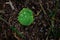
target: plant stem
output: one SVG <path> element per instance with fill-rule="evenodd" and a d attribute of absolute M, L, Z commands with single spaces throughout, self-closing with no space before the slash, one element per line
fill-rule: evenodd
<path fill-rule="evenodd" d="M 7 21 L 1 17 L 1 14 L 0 16 L 0 20 L 4 21 L 5 23 L 9 25 Z"/>

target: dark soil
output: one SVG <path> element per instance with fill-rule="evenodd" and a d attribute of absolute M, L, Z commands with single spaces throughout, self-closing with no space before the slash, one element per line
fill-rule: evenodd
<path fill-rule="evenodd" d="M 57 7 L 59 8 L 57 10 L 53 12 L 54 9 L 56 9 L 56 4 L 57 4 L 57 1 L 56 0 L 41 0 L 40 2 L 39 0 L 10 0 L 12 2 L 12 4 L 14 6 L 15 9 L 12 9 L 11 6 L 9 4 L 5 4 L 6 2 L 9 2 L 9 0 L 0 0 L 0 11 L 2 10 L 3 12 L 0 12 L 0 15 L 2 15 L 3 18 L 8 22 L 8 24 L 1 20 L 0 20 L 0 40 L 60 40 L 60 35 L 57 35 L 58 32 L 60 34 L 59 32 L 60 32 L 60 0 L 58 1 L 58 6 Z M 27 7 L 30 8 L 35 13 L 33 13 L 34 15 L 33 16 L 34 16 L 34 19 L 35 19 L 34 22 L 31 25 L 27 27 L 22 25 L 17 21 L 17 17 L 19 12 L 22 8 Z M 12 25 L 17 28 L 20 32 L 22 32 L 24 36 L 25 35 L 25 39 L 21 38 L 16 34 L 16 37 L 14 36 L 14 32 L 13 32 L 10 30 L 10 26 L 9 25 Z M 53 25 L 54 25 L 53 32 L 51 31 L 52 26 L 51 26 L 51 20 L 53 16 L 50 16 L 50 14 L 55 15 L 53 14 L 54 13 L 56 12 L 56 15 L 54 16 L 54 19 L 52 21 L 54 21 L 54 24 Z M 46 14 L 44 12 L 43 9 L 42 9 L 40 4 L 42 4 L 42 8 L 43 7 L 46 13 Z M 17 39 L 16 37 L 18 37 Z M 10 24 L 8 25 L 8 24 Z M 42 1 L 42 2 L 41 1 Z M 51 11 L 51 12 L 50 12 Z M 53 13 L 52 13 L 53 12 Z M 55 35 L 54 34 L 55 34 Z"/>

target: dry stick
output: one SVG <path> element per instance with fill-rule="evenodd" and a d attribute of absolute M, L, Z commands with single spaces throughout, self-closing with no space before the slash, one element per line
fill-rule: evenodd
<path fill-rule="evenodd" d="M 47 14 L 43 7 L 41 3 L 43 1 L 40 0 L 40 4 L 42 11 L 43 9 L 44 14 Z"/>
<path fill-rule="evenodd" d="M 0 13 L 5 13 L 5 11 L 4 10 L 0 10 Z"/>
<path fill-rule="evenodd" d="M 41 12 L 43 10 L 41 10 L 37 12 L 36 16 L 38 16 Z"/>
<path fill-rule="evenodd" d="M 10 26 L 6 20 L 1 17 L 1 14 L 0 16 L 0 20 L 4 21 L 4 22 Z"/>
<path fill-rule="evenodd" d="M 40 0 L 40 6 L 43 11 L 46 16 L 47 14 L 43 7 L 41 3 L 43 1 Z M 47 19 L 47 21 L 48 21 L 48 20 Z M 50 24 L 49 23 L 49 25 L 50 25 Z"/>
<path fill-rule="evenodd" d="M 51 13 L 53 12 L 49 9 L 49 4 L 47 3 L 46 2 L 47 6 L 47 10 Z"/>
<path fill-rule="evenodd" d="M 5 3 L 8 4 L 11 6 L 12 10 L 14 10 L 15 9 L 11 1 L 9 0 L 10 1 Z"/>
<path fill-rule="evenodd" d="M 16 39 L 17 38 L 19 40 L 21 39 L 15 35 L 17 34 L 15 33 L 13 33 Z"/>

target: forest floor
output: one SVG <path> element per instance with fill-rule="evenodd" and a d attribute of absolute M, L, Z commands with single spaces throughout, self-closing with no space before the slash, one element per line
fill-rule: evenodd
<path fill-rule="evenodd" d="M 60 40 L 60 0 L 0 0 L 0 40 Z M 34 18 L 34 22 L 30 25 L 27 27 L 20 24 L 17 19 L 18 14 L 21 9 L 22 11 L 22 8 L 26 8 L 26 7 L 30 8 L 34 13 L 33 14 Z M 11 28 L 10 30 L 10 25 L 14 25 L 12 26 L 16 27 L 17 30 L 22 33 L 25 37 L 25 39 L 24 39 L 20 37 L 14 32 L 12 32 Z M 2 16 L 3 19 L 1 19 Z"/>

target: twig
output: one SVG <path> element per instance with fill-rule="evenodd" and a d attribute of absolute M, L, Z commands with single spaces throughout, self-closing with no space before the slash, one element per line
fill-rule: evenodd
<path fill-rule="evenodd" d="M 11 6 L 12 10 L 14 10 L 15 9 L 11 1 L 9 0 L 10 1 L 5 3 L 8 4 Z"/>
<path fill-rule="evenodd" d="M 43 9 L 44 14 L 47 14 L 43 7 L 41 3 L 43 1 L 40 0 L 40 4 L 42 11 Z"/>
<path fill-rule="evenodd" d="M 38 16 L 41 12 L 42 10 L 36 12 L 38 13 L 34 16 Z"/>
<path fill-rule="evenodd" d="M 9 25 L 7 21 L 1 17 L 1 14 L 0 16 L 0 20 L 4 21 L 5 23 Z"/>
<path fill-rule="evenodd" d="M 0 13 L 5 13 L 5 11 L 4 10 L 0 10 Z"/>
<path fill-rule="evenodd" d="M 46 2 L 47 6 L 47 10 L 51 13 L 53 12 L 49 9 L 49 4 L 47 3 Z"/>
<path fill-rule="evenodd" d="M 13 33 L 14 37 L 18 40 L 23 40 L 21 39 L 17 36 L 16 37 L 16 33 Z"/>

